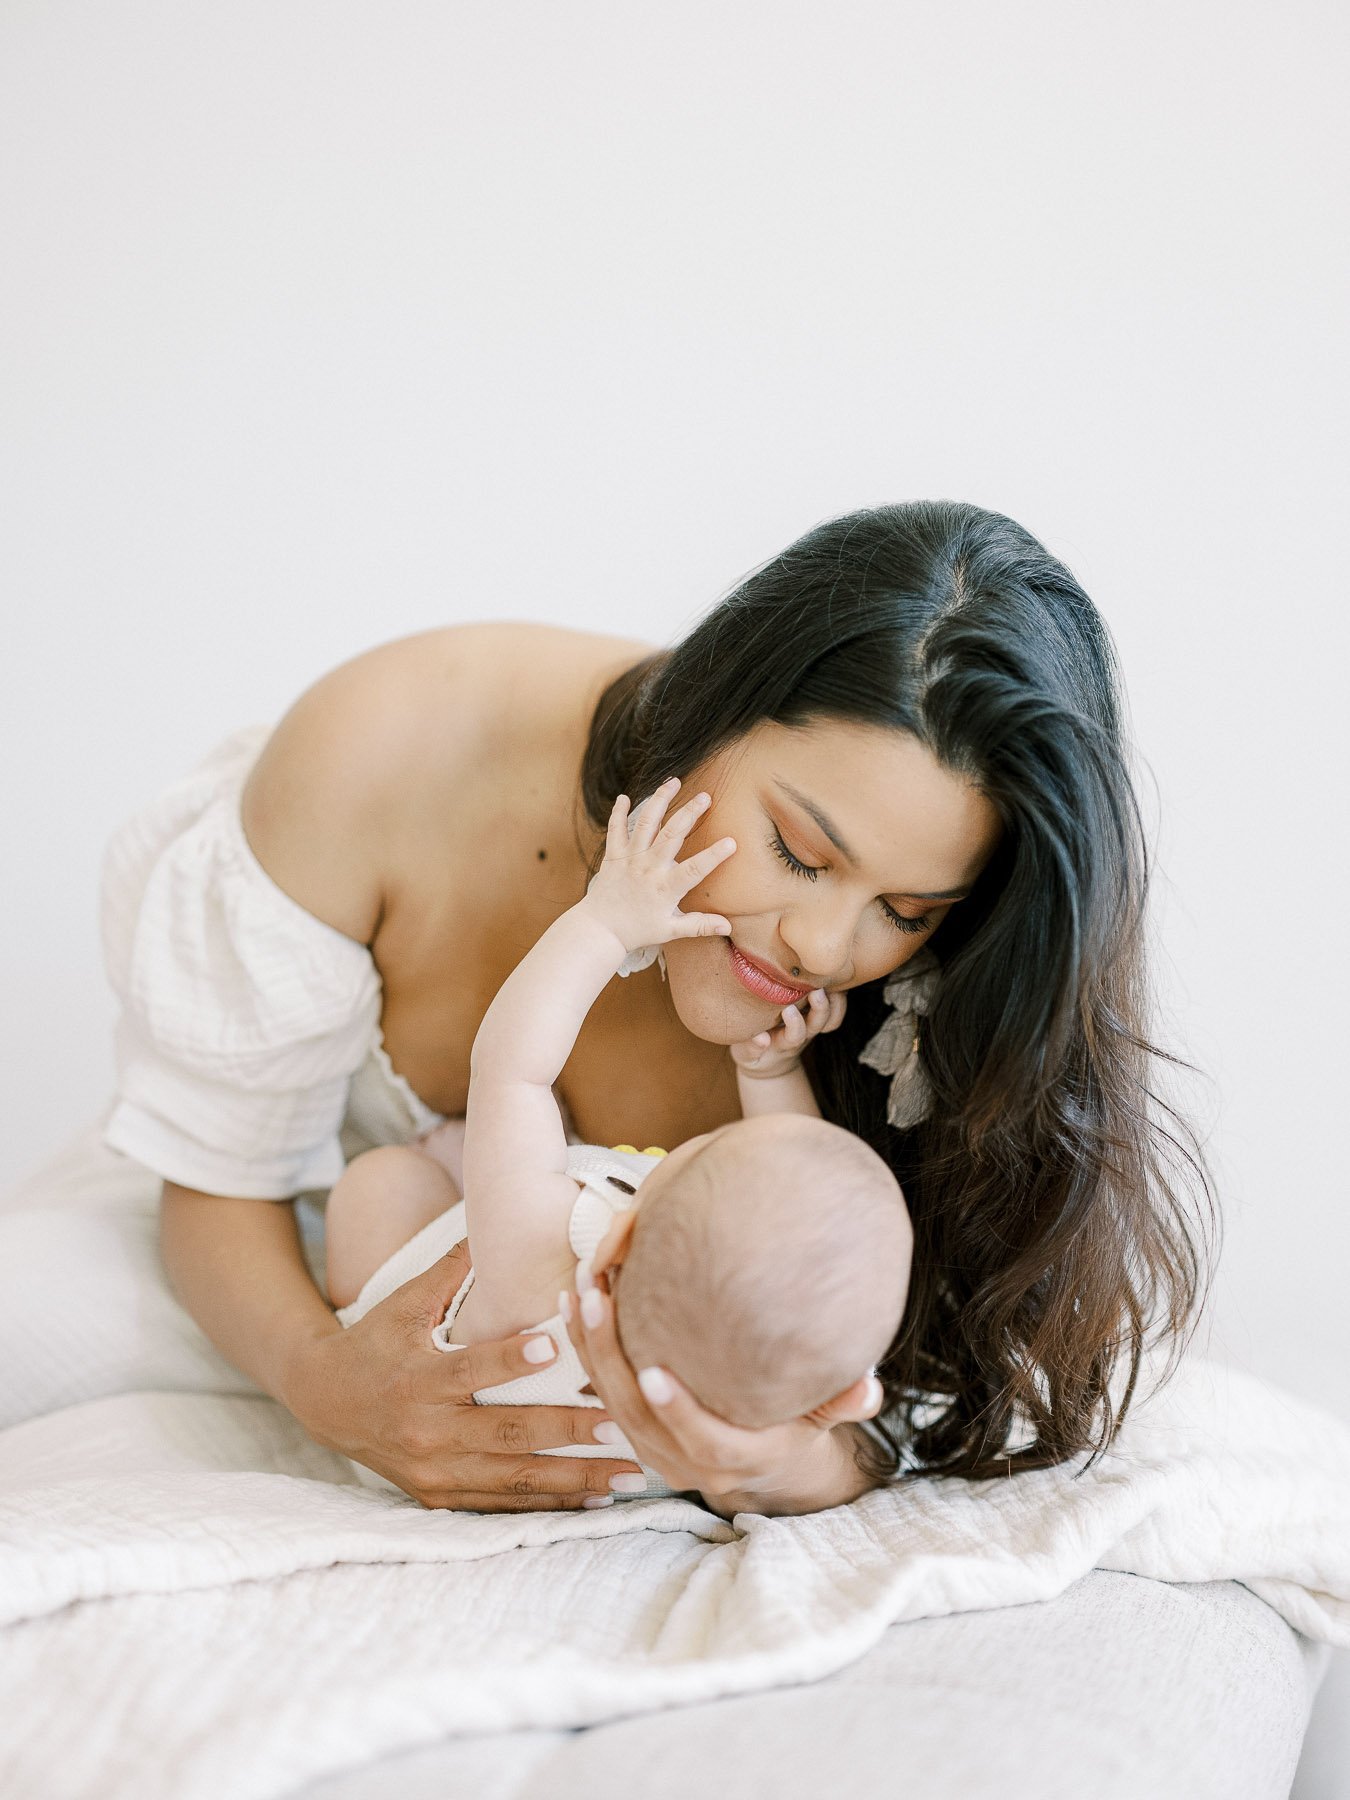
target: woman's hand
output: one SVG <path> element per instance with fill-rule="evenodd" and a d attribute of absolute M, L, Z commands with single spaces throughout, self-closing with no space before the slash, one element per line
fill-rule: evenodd
<path fill-rule="evenodd" d="M 768 1514 L 807 1513 L 847 1503 L 875 1484 L 856 1467 L 846 1433 L 833 1428 L 874 1416 L 884 1401 L 876 1376 L 866 1377 L 807 1417 L 760 1429 L 738 1428 L 704 1409 L 676 1378 L 665 1370 L 642 1371 L 641 1386 L 619 1343 L 605 1274 L 597 1271 L 589 1291 L 595 1323 L 588 1322 L 576 1297 L 561 1295 L 569 1335 L 595 1391 L 638 1455 L 677 1491 L 697 1490 L 712 1509 L 727 1518 L 742 1509 Z"/>
<path fill-rule="evenodd" d="M 536 1455 L 547 1447 L 595 1443 L 594 1427 L 610 1416 L 593 1408 L 535 1405 L 475 1405 L 472 1393 L 539 1370 L 523 1353 L 548 1338 L 526 1335 L 472 1345 L 450 1355 L 436 1349 L 430 1337 L 469 1270 L 468 1246 L 464 1243 L 380 1303 L 349 1329 L 339 1328 L 310 1341 L 292 1365 L 283 1400 L 313 1438 L 385 1476 L 426 1507 L 486 1511 L 570 1509 L 611 1503 L 610 1477 L 641 1472 L 629 1460 Z"/>

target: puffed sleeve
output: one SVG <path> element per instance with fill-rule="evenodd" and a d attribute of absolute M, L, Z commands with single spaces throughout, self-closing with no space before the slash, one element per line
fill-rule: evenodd
<path fill-rule="evenodd" d="M 114 834 L 104 859 L 101 920 L 106 970 L 122 1007 L 117 1028 L 117 1093 L 104 1141 L 169 1180 L 215 1194 L 273 1200 L 332 1185 L 344 1167 L 339 1137 L 352 1076 L 369 1055 L 378 1030 L 382 986 L 369 949 L 317 919 L 278 888 L 255 859 L 243 832 L 239 807 L 244 782 L 269 732 L 263 726 L 237 735 Z"/>

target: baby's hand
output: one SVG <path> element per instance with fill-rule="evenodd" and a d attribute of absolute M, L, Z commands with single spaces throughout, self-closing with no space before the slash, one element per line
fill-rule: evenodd
<path fill-rule="evenodd" d="M 797 1002 L 784 1008 L 780 1025 L 730 1047 L 732 1056 L 741 1074 L 757 1079 L 775 1078 L 789 1072 L 796 1067 L 805 1046 L 821 1033 L 836 1030 L 845 1015 L 846 997 L 843 993 L 829 993 L 817 988 L 807 998 L 808 1013 L 804 1016 Z"/>
<path fill-rule="evenodd" d="M 617 797 L 608 823 L 605 855 L 582 903 L 586 911 L 607 924 L 628 951 L 685 937 L 731 934 L 731 923 L 721 915 L 682 911 L 678 903 L 737 849 L 733 839 L 725 838 L 680 862 L 675 859 L 687 836 L 710 803 L 710 796 L 703 791 L 684 804 L 662 825 L 665 809 L 681 784 L 677 776 L 666 781 L 631 813 L 627 795 Z"/>

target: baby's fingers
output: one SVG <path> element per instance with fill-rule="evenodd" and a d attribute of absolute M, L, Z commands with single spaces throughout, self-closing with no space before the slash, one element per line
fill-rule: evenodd
<path fill-rule="evenodd" d="M 804 1019 L 803 1041 L 813 1039 L 828 1027 L 831 1008 L 830 998 L 823 989 L 813 989 L 808 998 L 808 1012 Z"/>
<path fill-rule="evenodd" d="M 669 933 L 670 937 L 730 936 L 732 928 L 729 920 L 720 915 L 698 912 L 686 913 L 676 908 Z"/>
<path fill-rule="evenodd" d="M 680 807 L 668 818 L 658 834 L 660 841 L 674 854 L 683 844 L 685 839 L 711 803 L 711 796 L 706 792 L 699 792 Z"/>
<path fill-rule="evenodd" d="M 687 893 L 734 853 L 737 848 L 735 838 L 725 837 L 703 850 L 692 855 L 676 865 L 682 879 L 683 890 Z"/>
<path fill-rule="evenodd" d="M 629 842 L 633 850 L 645 850 L 651 846 L 659 830 L 667 806 L 680 786 L 680 777 L 670 777 L 641 802 L 631 818 Z"/>
<path fill-rule="evenodd" d="M 777 1047 L 789 1051 L 800 1049 L 807 1039 L 808 1033 L 807 1023 L 797 1004 L 784 1007 L 782 1015 L 782 1024 L 776 1033 L 778 1040 Z"/>
<path fill-rule="evenodd" d="M 606 837 L 606 852 L 610 855 L 619 855 L 627 850 L 629 843 L 630 800 L 626 794 L 621 793 L 616 797 L 608 822 Z"/>

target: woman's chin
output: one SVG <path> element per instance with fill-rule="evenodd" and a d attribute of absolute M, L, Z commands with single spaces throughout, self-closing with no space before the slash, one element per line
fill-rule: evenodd
<path fill-rule="evenodd" d="M 695 1036 L 710 1043 L 733 1044 L 769 1027 L 781 1011 L 745 990 L 732 971 L 726 938 L 675 939 L 663 946 L 671 999 L 680 1022 Z"/>

